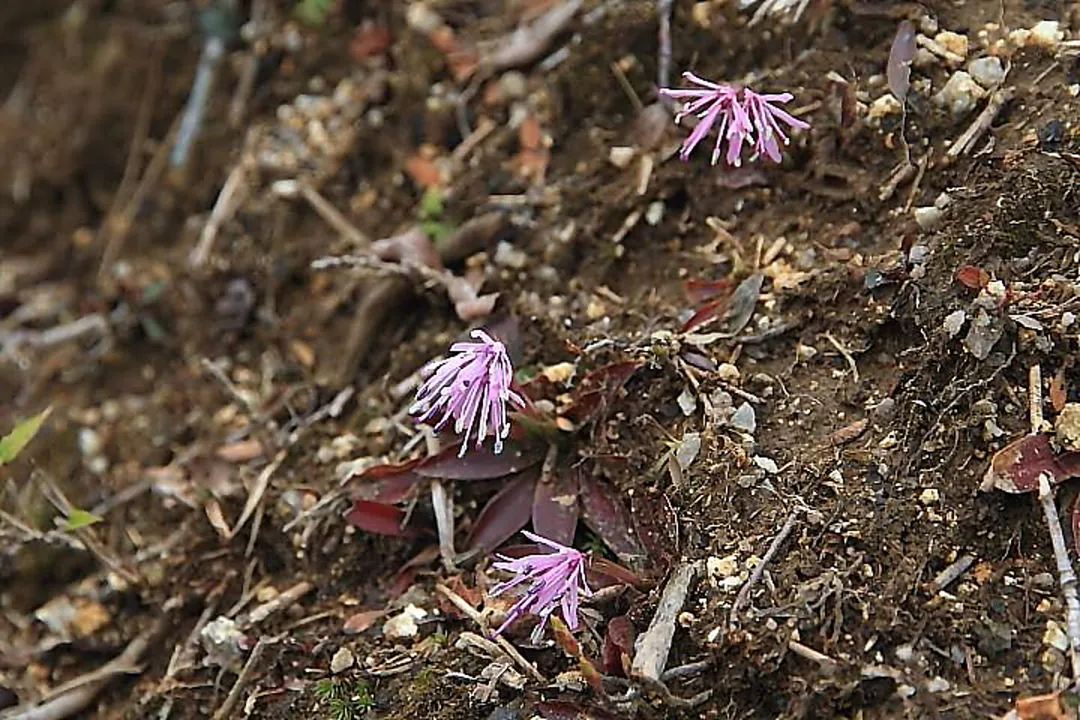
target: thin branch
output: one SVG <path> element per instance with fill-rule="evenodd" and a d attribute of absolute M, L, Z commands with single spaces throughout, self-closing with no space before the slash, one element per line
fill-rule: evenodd
<path fill-rule="evenodd" d="M 1080 597 L 1077 576 L 1072 566 L 1066 546 L 1053 492 L 1047 472 L 1039 475 L 1039 499 L 1043 509 L 1053 548 L 1062 595 L 1065 601 L 1067 610 L 1066 621 L 1066 631 L 1069 641 L 1069 652 L 1073 673 L 1074 684 L 1080 677 Z"/>
<path fill-rule="evenodd" d="M 161 628 L 163 623 L 159 621 L 154 626 L 131 641 L 122 653 L 101 667 L 85 676 L 65 685 L 58 694 L 40 705 L 23 705 L 4 712 L 1 717 L 5 720 L 60 720 L 76 714 L 87 708 L 97 695 L 118 675 L 140 673 L 141 669 L 136 667 L 139 660 Z"/>
<path fill-rule="evenodd" d="M 221 720 L 231 716 L 234 709 L 238 703 L 243 690 L 249 682 L 254 669 L 266 647 L 279 641 L 282 636 L 271 638 L 260 638 L 250 654 L 225 700 L 213 716 L 213 720 Z"/>
<path fill-rule="evenodd" d="M 547 683 L 547 678 L 522 656 L 514 646 L 502 636 L 497 636 L 492 639 L 483 638 L 479 636 L 474 636 L 488 643 L 492 643 L 505 655 L 540 683 Z M 482 615 L 465 600 L 452 590 L 441 583 L 436 585 L 436 590 L 446 597 L 454 606 L 470 619 L 484 632 L 489 631 Z M 471 633 L 463 633 L 463 635 L 476 635 Z"/>
<path fill-rule="evenodd" d="M 1003 108 L 1012 100 L 1016 93 L 1015 87 L 1007 87 L 994 92 L 983 111 L 952 145 L 946 153 L 946 159 L 951 160 L 970 151 L 974 145 L 990 127 Z"/>
<path fill-rule="evenodd" d="M 789 514 L 783 526 L 773 540 L 761 561 L 756 565 L 749 578 L 740 590 L 731 608 L 729 616 L 729 626 L 735 626 L 738 612 L 746 603 L 753 588 L 763 575 L 765 567 L 774 558 L 782 544 L 793 530 L 798 514 L 798 509 L 794 509 Z"/>

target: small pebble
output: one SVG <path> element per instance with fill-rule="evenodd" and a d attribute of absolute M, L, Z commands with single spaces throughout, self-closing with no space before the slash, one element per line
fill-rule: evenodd
<path fill-rule="evenodd" d="M 957 71 L 952 75 L 939 93 L 934 96 L 934 103 L 949 112 L 954 121 L 959 121 L 971 113 L 976 107 L 979 101 L 986 96 L 986 92 L 966 71 Z"/>
<path fill-rule="evenodd" d="M 418 634 L 419 628 L 416 621 L 427 616 L 427 611 L 411 603 L 400 613 L 392 617 L 385 622 L 383 628 L 383 634 L 388 639 L 401 639 L 413 637 Z"/>
<path fill-rule="evenodd" d="M 1065 449 L 1075 451 L 1080 450 L 1080 403 L 1065 403 L 1055 422 L 1055 435 L 1057 440 Z"/>
<path fill-rule="evenodd" d="M 350 649 L 346 647 L 340 647 L 331 659 L 330 670 L 332 674 L 338 674 L 351 668 L 355 664 L 355 659 L 354 655 Z"/>
<path fill-rule="evenodd" d="M 779 468 L 775 460 L 771 458 L 763 456 L 753 456 L 753 461 L 758 467 L 770 474 L 776 474 L 779 472 Z"/>
<path fill-rule="evenodd" d="M 90 457 L 100 455 L 103 445 L 99 432 L 91 428 L 81 428 L 78 433 L 77 440 L 78 450 L 83 457 Z"/>
<path fill-rule="evenodd" d="M 974 80 L 987 89 L 991 89 L 1001 83 L 1006 75 L 1001 61 L 998 57 L 992 56 L 972 60 L 968 65 L 968 72 Z"/>
<path fill-rule="evenodd" d="M 520 269 L 524 268 L 528 261 L 528 257 L 526 253 L 505 241 L 500 241 L 496 247 L 494 258 L 495 263 L 500 266 L 515 269 Z"/>
<path fill-rule="evenodd" d="M 730 577 L 738 572 L 738 566 L 735 555 L 729 555 L 722 558 L 711 556 L 706 560 L 706 570 L 710 578 L 719 579 Z"/>
<path fill-rule="evenodd" d="M 919 497 L 920 503 L 924 505 L 931 505 L 937 503 L 940 499 L 940 494 L 938 490 L 934 488 L 928 488 L 923 490 Z"/>
<path fill-rule="evenodd" d="M 941 224 L 942 212 L 938 207 L 932 205 L 919 207 L 914 209 L 914 216 L 917 224 L 921 230 L 928 232 L 932 231 L 938 228 Z"/>
<path fill-rule="evenodd" d="M 1067 650 L 1069 646 L 1069 640 L 1067 635 L 1059 623 L 1053 620 L 1047 620 L 1046 627 L 1042 640 L 1044 644 L 1057 649 L 1063 652 Z"/>
<path fill-rule="evenodd" d="M 733 383 L 737 383 L 740 378 L 740 372 L 735 364 L 727 363 L 721 363 L 717 368 L 716 373 L 718 378 L 724 382 Z"/>
<path fill-rule="evenodd" d="M 940 45 L 947 50 L 962 58 L 966 58 L 968 51 L 968 36 L 950 31 L 943 31 L 934 36 L 934 40 Z"/>
<path fill-rule="evenodd" d="M 730 426 L 738 430 L 752 434 L 756 431 L 756 415 L 753 407 L 747 402 L 743 402 L 735 411 L 730 418 L 728 422 Z"/>
<path fill-rule="evenodd" d="M 1027 39 L 1027 44 L 1034 46 L 1053 49 L 1064 39 L 1064 33 L 1060 28 L 1060 22 L 1051 20 L 1044 20 L 1033 26 Z"/>
<path fill-rule="evenodd" d="M 949 337 L 953 338 L 959 333 L 967 319 L 967 313 L 963 310 L 956 310 L 945 317 L 942 327 Z"/>

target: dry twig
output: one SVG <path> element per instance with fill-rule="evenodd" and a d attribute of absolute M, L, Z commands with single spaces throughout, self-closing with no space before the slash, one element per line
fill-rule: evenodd
<path fill-rule="evenodd" d="M 975 144 L 990 127 L 1003 108 L 1012 100 L 1016 93 L 1015 88 L 1010 86 L 996 91 L 992 94 L 984 109 L 973 122 L 953 143 L 946 153 L 946 159 L 951 160 L 969 152 Z"/>
<path fill-rule="evenodd" d="M 1073 673 L 1074 684 L 1080 677 L 1080 597 L 1077 576 L 1072 566 L 1066 546 L 1053 492 L 1047 473 L 1041 473 L 1039 479 L 1039 499 L 1044 512 L 1053 548 L 1062 595 L 1065 601 L 1067 610 L 1066 621 L 1066 631 L 1069 641 L 1069 652 Z"/>
<path fill-rule="evenodd" d="M 213 715 L 213 720 L 221 720 L 232 716 L 233 711 L 240 700 L 240 696 L 250 679 L 256 665 L 261 658 L 263 652 L 267 646 L 279 642 L 282 636 L 270 638 L 260 638 L 247 659 L 224 702 Z"/>
<path fill-rule="evenodd" d="M 794 509 L 789 514 L 779 533 L 776 535 L 762 559 L 755 567 L 749 578 L 740 590 L 731 608 L 729 615 L 729 626 L 735 626 L 738 612 L 747 601 L 751 590 L 760 579 L 767 564 L 774 558 L 782 544 L 790 534 L 794 527 L 795 522 L 798 516 L 798 509 Z"/>
<path fill-rule="evenodd" d="M 42 704 L 22 705 L 0 713 L 2 720 L 60 720 L 71 716 L 84 710 L 94 699 L 115 677 L 125 674 L 137 674 L 143 671 L 136 665 L 154 638 L 162 629 L 163 621 L 159 621 L 153 627 L 137 636 L 127 646 L 123 652 L 100 668 L 57 689 L 57 692 Z"/>
<path fill-rule="evenodd" d="M 492 645 L 498 648 L 501 654 L 506 656 L 536 680 L 542 683 L 546 683 L 548 679 L 523 657 L 511 643 L 501 636 L 497 636 L 491 641 L 471 633 L 461 633 L 483 641 L 478 644 L 486 647 Z M 436 589 L 464 614 L 468 617 L 483 631 L 487 632 L 487 627 L 482 615 L 465 600 L 452 590 L 441 583 L 436 585 Z"/>

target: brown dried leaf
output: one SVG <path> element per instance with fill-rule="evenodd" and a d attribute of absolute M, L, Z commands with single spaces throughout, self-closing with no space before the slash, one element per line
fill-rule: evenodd
<path fill-rule="evenodd" d="M 430 160 L 419 154 L 413 154 L 405 161 L 405 171 L 417 186 L 426 188 L 443 184 L 444 179 L 438 167 Z"/>
<path fill-rule="evenodd" d="M 543 479 L 537 482 L 532 509 L 532 525 L 535 533 L 564 545 L 572 545 L 580 512 L 578 496 L 580 470 L 575 468 L 562 472 L 555 472 L 548 482 Z"/>
<path fill-rule="evenodd" d="M 834 446 L 842 445 L 851 442 L 861 436 L 866 429 L 869 423 L 868 419 L 864 418 L 847 425 L 835 431 L 828 436 L 828 443 Z"/>
<path fill-rule="evenodd" d="M 218 447 L 215 453 L 217 457 L 228 462 L 232 462 L 236 463 L 248 461 L 263 456 L 263 449 L 261 443 L 257 440 L 253 438 L 223 445 Z"/>
<path fill-rule="evenodd" d="M 552 629 L 554 638 L 559 646 L 566 654 L 572 658 L 579 659 L 583 657 L 582 649 L 570 630 L 561 618 L 554 614 L 549 617 L 549 623 Z"/>
<path fill-rule="evenodd" d="M 1067 711 L 1059 690 L 1052 693 L 1036 696 L 1017 698 L 1015 706 L 1015 712 L 1018 720 L 1075 720 L 1075 713 Z"/>
<path fill-rule="evenodd" d="M 995 454 L 986 473 L 981 488 L 984 492 L 995 489 L 1014 494 L 1038 491 L 1040 474 L 1047 473 L 1050 485 L 1056 485 L 1080 474 L 1080 453 L 1067 452 L 1056 457 L 1046 435 L 1036 434 L 1022 437 L 1008 444 Z"/>
<path fill-rule="evenodd" d="M 1049 395 L 1054 412 L 1060 412 L 1065 406 L 1067 402 L 1067 389 L 1065 373 L 1065 366 L 1063 365 L 1051 379 L 1049 389 Z"/>
<path fill-rule="evenodd" d="M 387 609 L 370 609 L 357 612 L 349 616 L 345 621 L 343 625 L 343 631 L 347 634 L 351 635 L 363 633 L 387 614 Z"/>
<path fill-rule="evenodd" d="M 355 62 L 370 57 L 383 54 L 389 47 L 391 40 L 389 29 L 376 23 L 370 19 L 364 19 L 354 30 L 348 46 L 349 55 Z"/>
<path fill-rule="evenodd" d="M 539 473 L 539 467 L 533 467 L 519 473 L 510 479 L 504 487 L 490 499 L 476 520 L 466 544 L 467 550 L 480 549 L 486 552 L 492 551 L 524 527 L 529 522 L 535 486 Z"/>
<path fill-rule="evenodd" d="M 977 290 L 983 288 L 989 283 L 990 277 L 988 273 L 981 268 L 971 265 L 962 265 L 957 270 L 955 275 L 957 282 L 970 289 Z"/>
<path fill-rule="evenodd" d="M 614 617 L 608 622 L 603 643 L 602 656 L 603 667 L 607 674 L 615 676 L 627 676 L 633 652 L 633 647 L 635 632 L 633 624 L 628 615 L 620 615 Z"/>
<path fill-rule="evenodd" d="M 227 540 L 231 538 L 231 530 L 229 525 L 225 518 L 220 504 L 217 499 L 211 497 L 204 502 L 204 510 L 207 517 L 212 526 L 220 537 Z"/>

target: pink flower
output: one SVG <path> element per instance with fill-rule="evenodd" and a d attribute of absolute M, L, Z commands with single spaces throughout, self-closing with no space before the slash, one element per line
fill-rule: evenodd
<path fill-rule="evenodd" d="M 526 556 L 515 560 L 501 556 L 499 562 L 492 563 L 494 568 L 515 574 L 513 578 L 496 586 L 490 594 L 494 597 L 524 582 L 530 582 L 530 587 L 511 608 L 504 623 L 492 634 L 498 636 L 513 622 L 524 614 L 534 614 L 540 616 L 540 621 L 532 634 L 533 643 L 538 642 L 549 617 L 557 606 L 561 606 L 563 619 L 570 630 L 575 630 L 578 626 L 579 594 L 589 597 L 593 594 L 586 583 L 585 572 L 586 556 L 581 552 L 524 530 L 524 535 L 531 540 L 554 550 L 554 552 Z"/>
<path fill-rule="evenodd" d="M 717 137 L 712 154 L 711 163 L 716 164 L 720 155 L 723 142 L 728 141 L 727 163 L 738 165 L 742 142 L 745 136 L 751 129 L 748 117 L 737 101 L 737 90 L 731 86 L 713 83 L 688 72 L 684 72 L 682 77 L 702 89 L 661 89 L 659 94 L 684 101 L 675 119 L 677 124 L 687 115 L 698 115 L 698 122 L 682 145 L 679 158 L 686 161 L 697 144 L 707 136 L 713 126 L 719 121 Z"/>
<path fill-rule="evenodd" d="M 742 89 L 743 101 L 739 102 L 739 90 L 729 85 L 714 83 L 685 71 L 682 77 L 698 87 L 694 89 L 661 89 L 659 94 L 683 101 L 675 119 L 677 124 L 688 114 L 698 115 L 698 122 L 681 146 L 680 158 L 685 161 L 697 145 L 717 126 L 717 136 L 711 158 L 711 164 L 716 164 L 721 154 L 723 144 L 727 142 L 726 163 L 738 167 L 741 163 L 743 145 L 752 142 L 755 154 L 753 159 L 765 155 L 775 162 L 781 162 L 779 140 L 788 145 L 789 140 L 780 127 L 780 122 L 794 128 L 807 129 L 809 125 L 772 104 L 789 102 L 794 97 L 789 93 L 760 95 L 747 88 Z"/>
<path fill-rule="evenodd" d="M 805 129 L 809 128 L 809 124 L 796 118 L 785 111 L 773 105 L 773 103 L 787 103 L 793 99 L 792 93 L 768 94 L 758 94 L 747 88 L 743 88 L 744 107 L 756 130 L 755 153 L 759 156 L 767 156 L 774 162 L 779 163 L 782 157 L 778 138 L 786 145 L 790 143 L 790 139 L 782 130 L 778 120 L 792 128 Z"/>
<path fill-rule="evenodd" d="M 510 428 L 506 407 L 508 401 L 520 407 L 525 405 L 524 400 L 510 388 L 513 376 L 513 370 L 504 345 L 482 330 L 476 329 L 470 334 L 480 342 L 459 342 L 451 346 L 450 351 L 454 355 L 428 363 L 421 371 L 426 380 L 420 387 L 410 413 L 420 415 L 417 422 L 425 422 L 441 412 L 441 416 L 434 427 L 438 431 L 453 418 L 455 433 L 464 434 L 459 457 L 466 453 L 470 436 L 475 432 L 476 448 L 480 447 L 490 433 L 494 438 L 494 453 L 500 453 Z"/>

